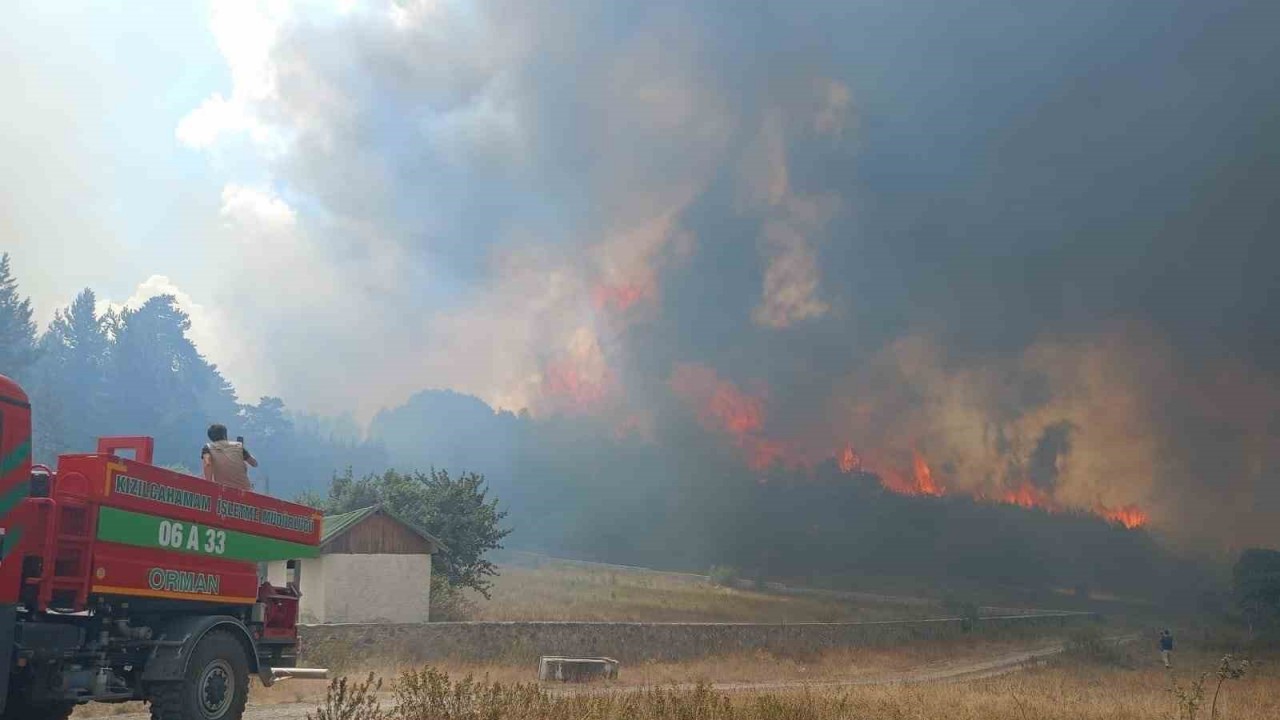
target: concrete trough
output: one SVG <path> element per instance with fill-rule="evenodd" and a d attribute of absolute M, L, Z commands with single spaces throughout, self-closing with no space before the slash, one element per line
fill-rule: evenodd
<path fill-rule="evenodd" d="M 538 681 L 579 682 L 589 682 L 599 680 L 612 680 L 617 678 L 619 664 L 617 660 L 605 657 L 584 657 L 542 656 L 539 661 Z"/>

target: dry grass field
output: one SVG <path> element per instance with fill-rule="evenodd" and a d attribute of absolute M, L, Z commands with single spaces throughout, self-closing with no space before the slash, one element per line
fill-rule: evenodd
<path fill-rule="evenodd" d="M 650 662 L 626 665 L 618 680 L 605 686 L 595 684 L 591 689 L 633 690 L 642 687 L 697 683 L 727 687 L 766 683 L 812 683 L 879 682 L 960 667 L 1006 653 L 1057 641 L 1055 637 L 1006 639 L 964 638 L 932 643 L 916 643 L 895 647 L 838 650 L 807 657 L 786 656 L 764 652 L 723 656 L 680 662 Z M 318 704 L 325 696 L 328 684 L 322 681 L 288 680 L 267 689 L 253 682 L 249 705 L 260 708 L 305 703 Z M 441 663 L 436 668 L 454 678 L 472 677 L 508 685 L 527 683 L 536 677 L 536 667 L 527 665 L 464 663 Z M 77 711 L 76 718 L 117 716 L 144 712 L 144 706 L 137 702 L 118 705 L 87 705 Z M 400 674 L 419 668 L 387 664 L 379 667 L 364 667 L 349 673 L 353 678 L 373 673 L 388 688 Z M 555 690 L 575 687 L 550 685 Z"/>
<path fill-rule="evenodd" d="M 370 716 L 371 720 L 447 720 L 477 718 L 534 720 L 843 720 L 858 718 L 889 718 L 943 720 L 1151 720 L 1209 718 L 1272 720 L 1280 716 L 1280 678 L 1268 663 L 1255 664 L 1243 678 L 1224 681 L 1213 707 L 1218 678 L 1213 674 L 1221 656 L 1206 652 L 1186 653 L 1172 672 L 1159 667 L 1150 652 L 1139 655 L 1136 650 L 1104 659 L 1065 656 L 1042 667 L 970 682 L 888 683 L 841 687 L 819 686 L 762 692 L 752 687 L 721 688 L 706 683 L 582 692 L 551 690 L 528 684 L 459 680 L 434 670 L 405 673 L 391 683 L 392 693 L 372 697 L 389 708 Z M 324 716 L 312 714 L 318 720 L 352 720 L 359 706 L 372 706 L 346 685 L 342 695 L 330 693 Z M 1208 673 L 1198 696 L 1193 690 L 1202 673 Z M 698 675 L 692 667 L 687 679 Z M 1184 690 L 1181 700 L 1175 688 Z"/>
<path fill-rule="evenodd" d="M 1179 651 L 1173 671 L 1164 670 L 1147 642 L 1105 652 L 1071 650 L 1044 663 L 992 677 L 949 674 L 945 671 L 979 666 L 984 659 L 1046 641 L 968 639 L 945 643 L 829 653 L 809 658 L 776 657 L 765 653 L 680 663 L 653 663 L 624 667 L 620 681 L 601 686 L 532 685 L 533 667 L 453 665 L 430 670 L 385 667 L 376 673 L 383 687 L 368 697 L 384 707 L 376 714 L 358 716 L 350 692 L 335 705 L 326 702 L 326 683 L 290 681 L 269 689 L 254 687 L 248 720 L 397 720 L 818 720 L 890 718 L 930 720 L 1189 720 L 1210 718 L 1220 653 L 1192 648 Z M 1241 679 L 1223 681 L 1215 717 L 1236 720 L 1273 720 L 1280 717 L 1280 667 L 1262 655 Z M 146 716 L 140 704 L 89 708 L 76 711 L 76 718 L 128 714 L 128 720 Z M 1204 672 L 1202 703 L 1193 714 L 1171 689 L 1191 690 Z M 328 705 L 329 715 L 317 715 L 317 708 Z"/>
<path fill-rule="evenodd" d="M 504 565 L 494 583 L 491 600 L 472 597 L 475 606 L 469 617 L 478 620 L 516 620 L 694 622 L 778 622 L 884 620 L 938 616 L 938 608 L 852 601 L 825 597 L 785 595 L 715 586 L 699 576 L 648 571 L 634 571 L 545 560 L 536 567 Z"/>
<path fill-rule="evenodd" d="M 798 656 L 765 652 L 742 653 L 671 662 L 653 661 L 625 665 L 617 681 L 609 683 L 609 687 L 627 688 L 644 686 L 702 682 L 719 685 L 733 685 L 776 682 L 820 682 L 875 681 L 897 678 L 913 672 L 924 673 L 958 667 L 1029 648 L 1039 648 L 1059 642 L 1061 638 L 1045 636 L 1036 638 L 969 638 L 905 644 L 900 646 L 833 650 L 809 656 Z M 435 666 L 453 677 L 473 676 L 491 681 L 516 684 L 530 681 L 535 675 L 535 665 L 444 662 Z M 389 682 L 402 671 L 416 669 L 407 665 L 352 669 L 351 675 L 372 671 Z M 323 683 L 305 682 L 292 685 L 293 690 L 306 689 L 313 698 L 323 691 Z M 275 700 L 286 699 L 293 693 L 282 685 L 259 693 L 278 695 Z"/>
<path fill-rule="evenodd" d="M 1069 638 L 1052 636 L 972 636 L 886 648 L 843 649 L 805 657 L 761 652 L 681 662 L 654 662 L 625 665 L 618 681 L 587 686 L 537 685 L 533 666 L 449 663 L 430 669 L 392 666 L 358 668 L 336 696 L 334 686 L 320 681 L 287 681 L 269 689 L 254 685 L 246 720 L 596 720 L 843 720 L 847 719 L 992 720 L 1217 720 L 1275 720 L 1280 717 L 1280 669 L 1262 656 L 1242 678 L 1224 681 L 1215 712 L 1211 708 L 1222 651 L 1184 642 L 1171 672 L 1161 668 L 1149 638 L 1116 649 L 1096 642 L 1102 636 L 1126 635 L 1133 629 L 1114 624 Z M 810 621 L 887 619 L 937 614 L 937 609 L 720 588 L 697 576 L 615 568 L 540 559 L 533 565 L 508 563 L 495 584 L 492 601 L 477 603 L 476 620 L 703 621 Z M 75 718 L 117 717 L 121 720 L 145 720 L 145 705 L 133 703 L 117 706 L 89 706 L 76 710 Z M 1001 660 L 1061 645 L 1065 638 L 1068 650 L 1045 661 L 1020 666 Z M 362 696 L 356 685 L 372 672 L 382 686 Z M 1207 673 L 1198 708 L 1188 704 L 1201 673 Z"/>

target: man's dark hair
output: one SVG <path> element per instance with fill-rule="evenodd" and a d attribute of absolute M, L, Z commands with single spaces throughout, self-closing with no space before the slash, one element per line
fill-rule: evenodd
<path fill-rule="evenodd" d="M 210 440 L 214 442 L 223 441 L 227 439 L 228 433 L 226 426 L 219 424 L 213 424 L 208 429 L 207 434 Z"/>

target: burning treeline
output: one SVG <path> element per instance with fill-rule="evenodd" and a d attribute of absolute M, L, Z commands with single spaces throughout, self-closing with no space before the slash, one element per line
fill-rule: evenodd
<path fill-rule="evenodd" d="M 1148 523 L 1148 513 L 1140 506 L 1152 482 L 1153 440 L 1140 436 L 1149 423 L 1139 416 L 1140 404 L 1120 373 L 1113 349 L 1036 346 L 1012 366 L 989 370 L 952 370 L 944 367 L 937 349 L 920 337 L 911 337 L 892 344 L 863 370 L 847 379 L 827 410 L 832 425 L 811 435 L 792 437 L 766 434 L 766 391 L 748 392 L 702 365 L 678 365 L 671 378 L 671 389 L 695 408 L 702 426 L 722 433 L 742 451 L 747 467 L 760 472 L 776 464 L 802 469 L 832 459 L 843 473 L 872 472 L 886 489 L 899 494 L 937 497 L 953 494 L 1055 512 L 1088 511 L 1132 529 Z M 832 443 L 839 433 L 849 439 L 842 445 Z"/>
<path fill-rule="evenodd" d="M 732 456 L 744 477 L 767 483 L 781 471 L 796 479 L 871 476 L 888 492 L 922 499 L 967 498 L 984 505 L 1021 507 L 1053 515 L 1091 515 L 1128 530 L 1149 527 L 1180 541 L 1206 542 L 1224 549 L 1278 540 L 1269 519 L 1277 504 L 1266 488 L 1280 446 L 1272 409 L 1280 406 L 1277 380 L 1247 365 L 1215 357 L 1190 359 L 1148 323 L 1134 321 L 1073 333 L 1046 334 L 1019 350 L 1001 349 L 978 354 L 934 333 L 907 333 L 851 360 L 814 359 L 805 365 L 762 357 L 754 365 L 714 351 L 693 355 L 666 349 L 637 370 L 636 311 L 656 312 L 660 305 L 651 293 L 595 291 L 596 321 L 577 328 L 562 351 L 546 361 L 534 417 L 564 417 L 607 426 L 614 441 L 669 453 L 675 446 L 719 448 Z M 699 430 L 679 437 L 670 427 L 684 417 Z M 686 482 L 700 483 L 698 463 L 689 461 L 684 468 Z"/>
<path fill-rule="evenodd" d="M 1164 536 L 1227 539 L 1265 537 L 1267 507 L 1222 514 L 1266 495 L 1250 484 L 1267 453 L 1268 381 L 1246 375 L 1216 374 L 1214 383 L 1188 384 L 1159 341 L 1132 331 L 1042 341 L 1013 356 L 962 357 L 917 334 L 890 343 L 843 373 L 814 377 L 798 390 L 780 371 L 758 380 L 731 360 L 691 362 L 652 363 L 647 380 L 617 347 L 585 330 L 548 362 L 541 382 L 546 401 L 527 415 L 478 412 L 469 421 L 448 393 L 425 393 L 383 424 L 401 427 L 401 446 L 388 448 L 407 462 L 431 462 L 455 450 L 425 447 L 420 427 L 443 417 L 466 428 L 452 444 L 474 444 L 472 457 L 488 462 L 493 493 L 523 521 L 517 531 L 521 543 L 608 561 L 696 570 L 724 563 L 769 577 L 854 583 L 858 577 L 932 578 L 942 583 L 986 582 L 1026 588 L 1087 586 L 1119 593 L 1150 594 L 1197 572 L 1181 567 L 1159 539 Z M 1206 483 L 1197 483 L 1197 455 L 1214 460 L 1232 491 L 1211 495 Z M 1225 464 L 1234 452 L 1255 460 Z M 1189 501 L 1217 496 L 1217 504 Z"/>
<path fill-rule="evenodd" d="M 1041 341 L 1011 359 L 984 358 L 962 363 L 949 359 L 941 347 L 921 336 L 908 336 L 888 345 L 863 366 L 841 378 L 827 400 L 795 428 L 769 422 L 770 407 L 787 405 L 765 385 L 736 384 L 704 364 L 678 364 L 671 373 L 668 387 L 696 416 L 700 425 L 737 449 L 745 466 L 762 477 L 773 466 L 804 473 L 823 463 L 833 463 L 843 474 L 872 473 L 883 487 L 897 494 L 926 497 L 959 496 L 1057 513 L 1090 513 L 1130 529 L 1155 523 L 1176 533 L 1196 502 L 1213 497 L 1228 501 L 1252 495 L 1257 483 L 1265 481 L 1266 438 L 1275 434 L 1263 410 L 1276 395 L 1266 378 L 1251 377 L 1236 368 L 1219 367 L 1198 381 L 1175 371 L 1167 347 L 1151 335 L 1129 328 L 1090 337 Z M 1259 525 L 1237 515 L 1241 527 L 1229 543 L 1258 538 Z M 1220 458 L 1217 476 L 1207 479 L 1197 475 L 1210 458 Z M 1213 433 L 1197 434 L 1196 427 L 1217 427 Z"/>

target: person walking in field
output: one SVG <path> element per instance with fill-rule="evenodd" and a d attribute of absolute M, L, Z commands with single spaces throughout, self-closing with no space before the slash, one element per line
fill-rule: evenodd
<path fill-rule="evenodd" d="M 1174 645 L 1172 635 L 1168 629 L 1163 629 L 1160 634 L 1159 643 L 1160 650 L 1163 663 L 1166 668 L 1171 668 L 1171 655 Z"/>

